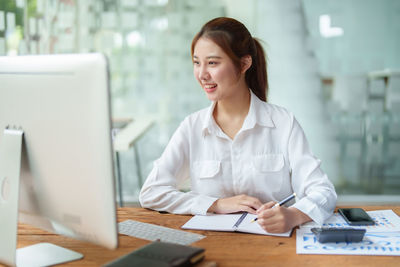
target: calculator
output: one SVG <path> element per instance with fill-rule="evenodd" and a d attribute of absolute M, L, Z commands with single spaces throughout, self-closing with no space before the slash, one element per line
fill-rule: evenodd
<path fill-rule="evenodd" d="M 339 228 L 323 227 L 321 228 L 311 228 L 312 233 L 313 232 L 317 239 L 320 243 L 337 242 L 361 242 L 364 236 L 366 231 L 365 229 L 345 228 Z"/>

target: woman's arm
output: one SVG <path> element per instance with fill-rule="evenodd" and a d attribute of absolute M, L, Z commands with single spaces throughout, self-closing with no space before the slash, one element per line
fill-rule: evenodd
<path fill-rule="evenodd" d="M 287 151 L 291 172 L 291 182 L 292 190 L 296 193 L 299 200 L 289 208 L 285 207 L 271 207 L 276 203 L 270 202 L 265 204 L 257 210 L 258 222 L 264 229 L 270 232 L 285 232 L 294 227 L 309 221 L 313 220 L 321 225 L 333 212 L 336 205 L 337 196 L 334 188 L 327 176 L 320 168 L 320 160 L 313 155 L 309 147 L 305 134 L 295 118 L 291 114 L 291 127 L 287 142 Z"/>
<path fill-rule="evenodd" d="M 205 214 L 211 205 L 215 202 L 217 198 L 197 194 L 193 192 L 182 192 L 177 188 L 184 180 L 189 178 L 189 154 L 190 142 L 189 135 L 191 130 L 187 118 L 180 125 L 172 137 L 161 157 L 154 163 L 154 167 L 144 183 L 139 196 L 139 200 L 143 208 L 148 208 L 160 211 L 166 211 L 179 214 Z"/>
<path fill-rule="evenodd" d="M 297 209 L 305 214 L 318 224 L 322 224 L 327 218 L 331 216 L 336 205 L 337 196 L 333 185 L 320 167 L 321 161 L 313 155 L 303 131 L 301 127 L 295 118 L 293 118 L 291 133 L 288 142 L 288 153 L 290 165 L 292 173 L 292 187 L 299 199 L 292 207 Z"/>
<path fill-rule="evenodd" d="M 257 209 L 259 209 L 262 205 L 259 199 L 242 194 L 243 195 L 238 195 L 233 197 L 218 199 L 214 202 L 208 210 L 208 212 L 218 213 L 222 214 L 229 213 L 239 212 L 243 211 L 255 214 Z"/>

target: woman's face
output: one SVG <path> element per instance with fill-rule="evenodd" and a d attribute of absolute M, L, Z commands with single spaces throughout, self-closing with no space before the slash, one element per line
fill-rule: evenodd
<path fill-rule="evenodd" d="M 195 45 L 193 55 L 194 75 L 207 95 L 208 99 L 212 101 L 218 101 L 226 99 L 233 96 L 238 87 L 241 73 L 238 72 L 232 61 L 229 57 L 219 46 L 209 39 L 205 38 L 200 38 Z"/>

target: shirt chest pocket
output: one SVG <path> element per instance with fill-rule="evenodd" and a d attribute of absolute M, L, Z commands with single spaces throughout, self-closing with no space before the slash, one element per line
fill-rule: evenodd
<path fill-rule="evenodd" d="M 261 155 L 253 156 L 252 160 L 253 174 L 255 180 L 257 185 L 261 183 L 264 187 L 269 188 L 269 191 L 274 192 L 280 192 L 285 176 L 284 167 L 285 163 L 284 158 L 282 154 L 265 154 Z"/>
<path fill-rule="evenodd" d="M 193 176 L 199 179 L 208 179 L 216 177 L 217 175 L 220 171 L 221 167 L 221 163 L 220 161 L 212 160 L 204 160 L 202 161 L 195 161 L 192 166 Z"/>

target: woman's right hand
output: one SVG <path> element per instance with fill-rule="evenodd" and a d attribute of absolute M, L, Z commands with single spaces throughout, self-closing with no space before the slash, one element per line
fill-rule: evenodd
<path fill-rule="evenodd" d="M 243 195 L 239 195 L 232 197 L 226 198 L 222 198 L 217 200 L 212 204 L 208 210 L 210 212 L 221 214 L 240 212 L 247 212 L 252 214 L 256 214 L 256 210 L 262 206 L 262 204 L 259 199 L 242 194 Z"/>

